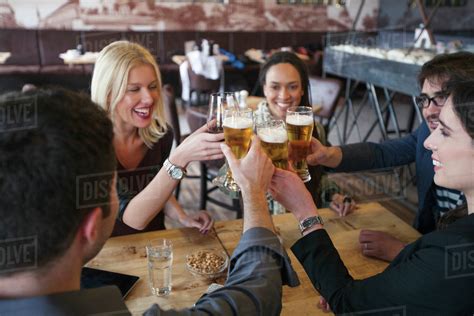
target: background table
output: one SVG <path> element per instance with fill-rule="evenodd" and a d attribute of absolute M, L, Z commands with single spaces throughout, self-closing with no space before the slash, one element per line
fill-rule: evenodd
<path fill-rule="evenodd" d="M 88 266 L 111 271 L 136 275 L 140 276 L 138 283 L 128 296 L 125 302 L 133 314 L 140 314 L 154 303 L 159 304 L 163 309 L 174 308 L 183 308 L 192 306 L 200 296 L 204 293 L 211 282 L 194 277 L 185 269 L 185 255 L 199 249 L 212 248 L 223 249 L 231 255 L 240 240 L 242 229 L 242 220 L 216 222 L 214 231 L 206 236 L 201 236 L 195 229 L 185 228 L 168 230 L 111 238 L 96 258 L 91 261 Z M 410 242 L 419 237 L 419 233 L 407 224 L 377 203 L 361 204 L 356 212 L 340 219 L 336 214 L 328 209 L 321 209 L 320 213 L 325 221 L 325 226 L 333 242 L 352 276 L 357 279 L 364 278 L 371 276 L 384 270 L 388 264 L 382 261 L 365 257 L 361 254 L 358 239 L 360 229 L 374 229 L 388 232 L 406 242 Z M 273 216 L 276 229 L 283 242 L 301 282 L 300 286 L 293 288 L 283 287 L 283 306 L 282 315 L 326 315 L 317 306 L 319 295 L 312 285 L 304 270 L 290 250 L 291 245 L 301 237 L 294 215 L 288 214 Z M 174 258 L 172 278 L 173 286 L 172 293 L 166 297 L 156 297 L 151 294 L 148 286 L 147 261 L 144 248 L 147 241 L 156 238 L 167 238 L 172 240 L 174 247 Z"/>

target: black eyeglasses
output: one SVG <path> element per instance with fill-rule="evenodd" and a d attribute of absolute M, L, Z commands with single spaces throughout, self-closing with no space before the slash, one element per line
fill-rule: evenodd
<path fill-rule="evenodd" d="M 443 91 L 441 92 L 437 92 L 434 96 L 430 98 L 430 97 L 426 95 L 422 95 L 415 97 L 415 101 L 417 105 L 421 108 L 428 108 L 431 102 L 436 106 L 439 107 L 445 106 L 444 105 L 449 96 L 448 92 Z"/>

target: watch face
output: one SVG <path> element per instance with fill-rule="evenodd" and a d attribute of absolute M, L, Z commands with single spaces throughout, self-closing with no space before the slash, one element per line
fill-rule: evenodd
<path fill-rule="evenodd" d="M 174 168 L 171 172 L 171 174 L 172 178 L 177 179 L 181 179 L 183 176 L 183 171 L 178 168 Z"/>

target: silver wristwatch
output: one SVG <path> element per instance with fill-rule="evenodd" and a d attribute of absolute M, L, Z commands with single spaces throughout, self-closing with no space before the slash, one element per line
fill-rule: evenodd
<path fill-rule="evenodd" d="M 309 217 L 303 220 L 299 223 L 299 227 L 302 234 L 303 234 L 303 232 L 317 224 L 319 224 L 323 225 L 323 221 L 321 217 L 317 215 L 318 216 L 315 216 Z"/>
<path fill-rule="evenodd" d="M 166 159 L 163 164 L 163 167 L 167 169 L 166 170 L 168 174 L 172 179 L 177 180 L 181 180 L 184 176 L 186 173 L 184 169 L 180 167 L 175 165 L 168 160 L 170 159 Z"/>

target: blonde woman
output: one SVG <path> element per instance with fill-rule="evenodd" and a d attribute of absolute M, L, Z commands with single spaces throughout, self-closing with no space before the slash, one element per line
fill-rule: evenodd
<path fill-rule="evenodd" d="M 196 227 L 204 234 L 213 226 L 213 220 L 206 212 L 201 211 L 192 216 L 187 216 L 172 194 L 190 161 L 219 159 L 223 157 L 220 147 L 224 134 L 209 134 L 205 126 L 191 135 L 172 152 L 173 132 L 165 122 L 161 87 L 162 83 L 159 69 L 152 55 L 143 46 L 125 41 L 119 41 L 110 44 L 102 50 L 95 65 L 91 86 L 91 99 L 106 110 L 113 123 L 114 131 L 114 145 L 116 154 L 118 175 L 117 188 L 120 205 L 118 219 L 115 226 L 113 235 L 120 235 L 134 233 L 138 231 L 164 229 L 164 213 L 187 227 Z"/>

